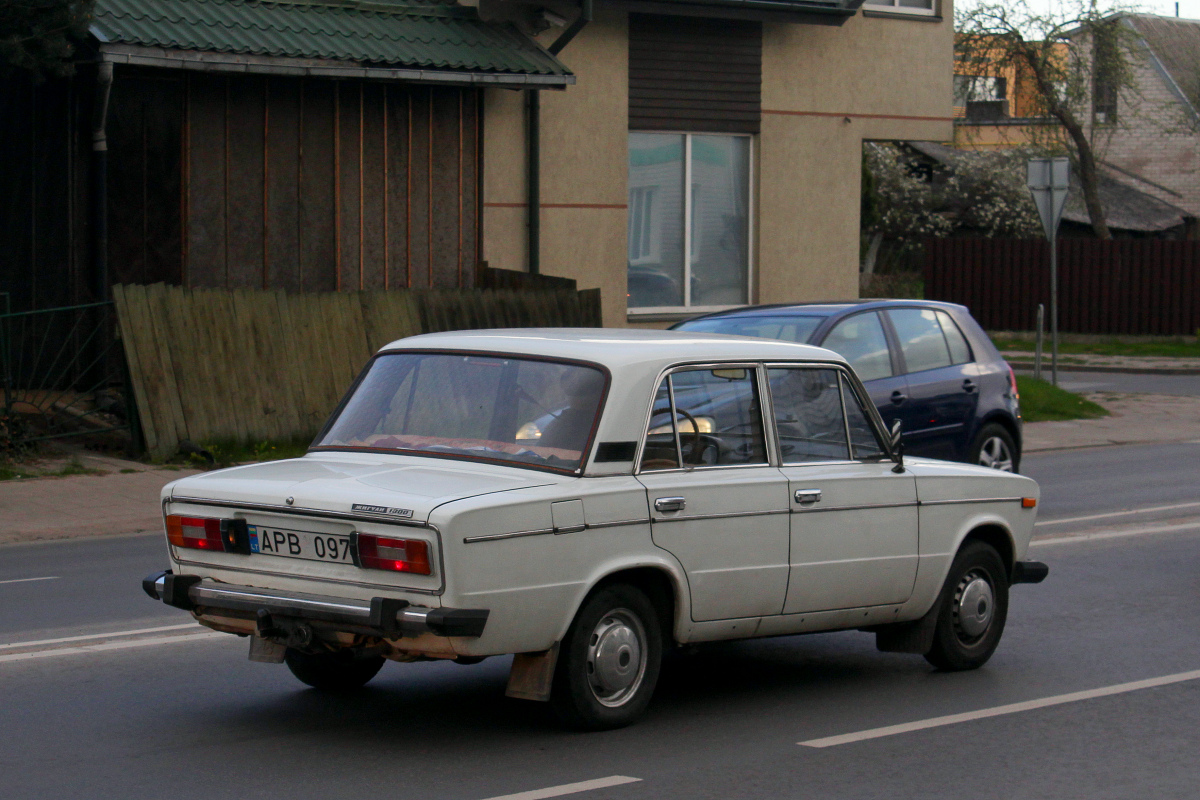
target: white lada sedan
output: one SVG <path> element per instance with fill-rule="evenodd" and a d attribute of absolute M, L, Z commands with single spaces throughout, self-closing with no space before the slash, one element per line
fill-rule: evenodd
<path fill-rule="evenodd" d="M 394 342 L 374 356 L 304 458 L 213 471 L 171 483 L 162 493 L 171 570 L 146 577 L 145 590 L 212 629 L 248 637 L 251 660 L 286 663 L 298 679 L 322 690 L 361 687 L 389 660 L 447 659 L 469 664 L 492 655 L 515 654 L 508 684 L 510 696 L 549 701 L 567 721 L 590 729 L 627 725 L 647 708 L 665 648 L 692 643 L 846 629 L 874 631 L 880 649 L 921 654 L 940 669 L 975 669 L 990 658 L 1004 629 L 1010 584 L 1041 581 L 1047 566 L 1026 559 L 1039 488 L 1028 478 L 959 463 L 902 457 L 846 360 L 829 350 L 766 339 L 662 331 L 516 329 L 423 335 Z"/>

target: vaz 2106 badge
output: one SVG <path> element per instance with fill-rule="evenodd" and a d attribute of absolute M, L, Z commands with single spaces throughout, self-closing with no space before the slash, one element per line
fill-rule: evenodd
<path fill-rule="evenodd" d="M 412 517 L 413 513 L 413 509 L 395 508 L 391 508 L 383 506 L 363 504 L 352 504 L 352 510 L 358 512 L 362 512 L 385 515 L 408 519 Z"/>

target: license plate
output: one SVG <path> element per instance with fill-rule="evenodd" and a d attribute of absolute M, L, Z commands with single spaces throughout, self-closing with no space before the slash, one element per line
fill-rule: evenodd
<path fill-rule="evenodd" d="M 353 563 L 350 554 L 350 537 L 343 535 L 314 533 L 251 525 L 248 528 L 251 552 L 291 558 L 342 563 Z"/>

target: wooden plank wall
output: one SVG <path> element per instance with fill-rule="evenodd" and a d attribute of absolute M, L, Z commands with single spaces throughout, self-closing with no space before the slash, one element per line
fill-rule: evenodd
<path fill-rule="evenodd" d="M 1194 335 L 1200 327 L 1200 241 L 1059 239 L 1058 245 L 1059 289 L 1059 328 L 1063 332 L 1124 335 Z M 991 330 L 1034 330 L 1037 304 L 1045 304 L 1049 321 L 1049 253 L 1045 240 L 965 239 L 929 239 L 925 244 L 925 297 L 964 304 L 984 327 Z"/>
<path fill-rule="evenodd" d="M 600 290 L 561 290 L 539 291 L 431 289 L 288 294 L 280 290 L 244 289 L 192 289 L 157 284 L 115 286 L 114 293 L 121 334 L 149 454 L 158 460 L 174 455 L 183 439 L 202 444 L 222 439 L 253 442 L 315 435 L 374 351 L 394 340 L 424 332 L 461 329 L 539 326 L 600 327 Z"/>

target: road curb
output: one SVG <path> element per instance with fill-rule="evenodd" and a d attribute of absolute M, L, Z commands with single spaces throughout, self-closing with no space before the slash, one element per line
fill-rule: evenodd
<path fill-rule="evenodd" d="M 1060 363 L 1058 372 L 1087 372 L 1110 373 L 1145 374 L 1176 375 L 1200 375 L 1200 369 L 1195 368 L 1153 367 L 1134 367 L 1082 365 L 1072 363 L 1068 365 Z M 1018 361 L 1006 359 L 1008 364 L 1015 370 L 1032 371 L 1035 367 L 1035 361 Z M 1049 359 L 1043 359 L 1042 370 L 1044 374 L 1050 371 Z"/>

